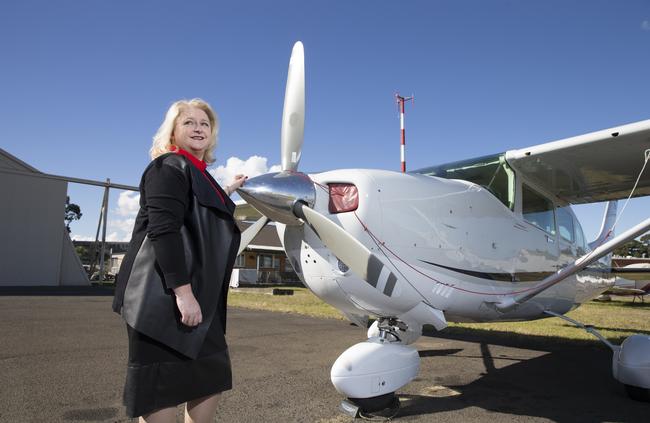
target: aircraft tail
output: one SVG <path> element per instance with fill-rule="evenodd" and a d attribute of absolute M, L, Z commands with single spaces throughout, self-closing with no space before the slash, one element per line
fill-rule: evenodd
<path fill-rule="evenodd" d="M 614 238 L 614 224 L 616 223 L 617 213 L 617 201 L 608 201 L 603 218 L 599 234 L 597 235 L 596 239 L 589 243 L 589 247 L 593 250 L 603 243 L 608 239 Z"/>

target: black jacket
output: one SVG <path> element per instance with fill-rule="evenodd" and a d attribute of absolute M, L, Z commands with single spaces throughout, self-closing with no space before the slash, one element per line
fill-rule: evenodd
<path fill-rule="evenodd" d="M 142 333 L 157 340 L 191 358 L 196 358 L 214 318 L 219 318 L 225 333 L 228 284 L 240 242 L 240 232 L 233 218 L 235 205 L 211 177 L 197 168 L 181 155 L 170 153 L 154 159 L 144 172 L 140 186 L 140 210 L 137 216 L 130 245 L 119 272 L 113 306 L 115 312 L 121 313 L 127 324 Z M 202 310 L 203 322 L 192 329 L 181 323 L 172 288 L 189 282 Z M 220 199 L 215 189 L 219 190 L 224 201 Z"/>

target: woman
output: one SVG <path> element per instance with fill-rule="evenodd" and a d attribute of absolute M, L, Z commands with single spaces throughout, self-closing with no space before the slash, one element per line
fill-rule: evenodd
<path fill-rule="evenodd" d="M 214 420 L 218 394 L 231 388 L 232 384 L 229 354 L 225 340 L 227 291 L 229 279 L 239 246 L 240 234 L 233 218 L 235 206 L 228 196 L 243 184 L 246 177 L 239 174 L 225 190 L 205 171 L 207 164 L 214 162 L 213 152 L 219 127 L 217 116 L 207 103 L 199 99 L 177 101 L 170 107 L 162 124 L 154 137 L 151 155 L 152 161 L 144 172 L 140 185 L 140 207 L 128 252 L 120 269 L 113 307 L 126 320 L 129 343 L 129 356 L 124 396 L 127 413 L 130 417 L 141 416 L 140 422 L 175 422 L 177 404 L 186 403 L 185 422 L 206 422 Z"/>

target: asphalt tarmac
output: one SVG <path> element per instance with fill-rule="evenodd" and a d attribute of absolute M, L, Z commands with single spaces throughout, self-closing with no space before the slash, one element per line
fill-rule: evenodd
<path fill-rule="evenodd" d="M 394 421 L 404 422 L 650 422 L 650 404 L 629 400 L 622 387 L 611 376 L 611 352 L 597 343 L 564 346 L 550 339 L 515 340 L 479 332 L 468 332 L 460 335 L 448 334 L 443 337 L 424 336 L 416 343 L 421 357 L 421 372 L 415 380 L 398 392 L 402 406 Z M 126 422 L 121 396 L 127 354 L 126 331 L 121 319 L 110 310 L 111 296 L 0 296 L 0 422 Z M 311 318 L 297 315 L 238 309 L 230 309 L 227 335 L 233 363 L 234 389 L 223 394 L 216 422 L 349 422 L 354 420 L 337 411 L 342 398 L 331 385 L 329 375 L 331 365 L 346 348 L 365 339 L 365 331 L 342 321 Z"/>

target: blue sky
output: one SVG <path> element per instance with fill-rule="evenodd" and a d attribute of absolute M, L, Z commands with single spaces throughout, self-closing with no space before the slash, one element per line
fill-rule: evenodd
<path fill-rule="evenodd" d="M 411 169 L 532 145 L 650 118 L 650 1 L 374 1 L 370 0 L 290 1 L 152 1 L 114 0 L 24 1 L 0 4 L 0 117 L 3 131 L 0 147 L 46 173 L 136 185 L 147 162 L 150 141 L 168 106 L 178 98 L 203 97 L 215 107 L 222 121 L 217 167 L 233 157 L 246 161 L 255 155 L 268 159 L 267 166 L 279 163 L 279 134 L 288 60 L 294 41 L 303 40 L 306 58 L 307 116 L 301 170 L 310 172 L 349 167 L 399 169 L 399 121 L 393 93 L 415 94 L 416 102 L 407 106 L 407 167 Z M 80 205 L 85 217 L 72 225 L 74 235 L 94 238 L 102 189 L 69 185 L 71 200 Z M 109 233 L 123 239 L 133 198 L 112 190 Z M 631 202 L 620 224 L 622 230 L 647 217 L 650 201 L 644 199 Z M 601 207 L 578 207 L 588 239 L 598 229 Z"/>

